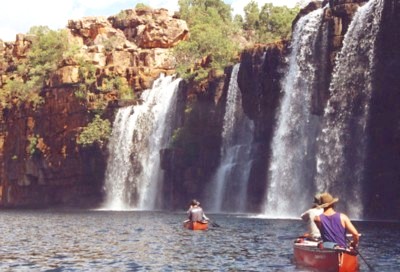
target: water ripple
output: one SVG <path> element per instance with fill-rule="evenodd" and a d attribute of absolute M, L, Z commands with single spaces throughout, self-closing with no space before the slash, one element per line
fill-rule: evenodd
<path fill-rule="evenodd" d="M 292 262 L 292 243 L 293 237 L 307 229 L 300 220 L 273 220 L 225 215 L 212 215 L 221 227 L 198 232 L 187 230 L 182 227 L 182 221 L 185 217 L 185 213 L 134 212 L 79 211 L 1 211 L 0 216 L 1 241 L 0 254 L 0 271 L 159 271 L 308 271 L 296 267 Z M 360 250 L 365 258 L 381 271 L 395 271 L 400 269 L 400 263 L 396 256 L 400 255 L 400 236 L 398 223 L 395 227 L 384 225 L 363 224 L 356 222 L 362 225 L 357 226 L 366 238 L 362 239 Z"/>

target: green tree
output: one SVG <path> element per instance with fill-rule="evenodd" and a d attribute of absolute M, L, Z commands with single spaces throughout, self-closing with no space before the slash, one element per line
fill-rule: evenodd
<path fill-rule="evenodd" d="M 28 56 L 29 66 L 29 77 L 37 76 L 43 79 L 47 79 L 51 73 L 57 69 L 63 58 L 64 53 L 68 51 L 69 48 L 66 30 L 55 31 L 43 26 L 37 26 L 31 28 L 28 34 L 32 34 L 36 36 L 36 40 L 29 51 Z"/>
<path fill-rule="evenodd" d="M 135 7 L 135 9 L 149 9 L 151 8 L 147 5 L 143 3 L 137 3 Z"/>
<path fill-rule="evenodd" d="M 259 24 L 259 20 L 260 12 L 258 5 L 256 1 L 252 0 L 244 7 L 245 20 L 244 24 L 244 28 L 247 30 L 254 30 L 258 29 Z"/>
<path fill-rule="evenodd" d="M 132 89 L 129 85 L 125 77 L 117 76 L 116 77 L 108 78 L 104 78 L 102 86 L 98 89 L 104 92 L 110 92 L 115 90 L 119 93 L 118 94 L 119 99 L 134 99 L 134 94 Z"/>
<path fill-rule="evenodd" d="M 275 40 L 288 38 L 291 32 L 292 22 L 299 11 L 299 7 L 297 6 L 294 8 L 289 8 L 285 6 L 274 6 L 271 4 L 265 4 L 262 8 L 259 17 L 259 27 L 257 33 L 259 41 L 264 41 L 266 42 Z"/>
<path fill-rule="evenodd" d="M 256 1 L 252 0 L 244 7 L 245 19 L 243 29 L 247 32 L 248 36 L 255 41 L 253 42 L 266 43 L 288 38 L 291 32 L 292 21 L 298 13 L 300 8 L 299 4 L 293 8 L 289 8 L 285 6 L 275 6 L 269 3 L 264 4 L 260 10 Z"/>
<path fill-rule="evenodd" d="M 84 146 L 92 145 L 96 143 L 100 145 L 101 146 L 108 140 L 111 134 L 111 124 L 108 120 L 104 120 L 98 115 L 97 114 L 91 123 L 90 123 L 85 127 L 84 127 L 82 131 L 79 135 L 77 141 L 78 144 Z"/>
<path fill-rule="evenodd" d="M 238 14 L 236 16 L 235 14 L 233 21 L 236 27 L 243 28 L 244 26 L 244 20 L 242 16 Z"/>
<path fill-rule="evenodd" d="M 64 54 L 70 54 L 66 30 L 54 31 L 44 26 L 36 26 L 31 28 L 28 33 L 34 36 L 31 47 L 27 55 L 27 59 L 18 65 L 16 75 L 8 80 L 3 86 L 1 90 L 0 101 L 3 107 L 10 107 L 14 104 L 18 104 L 22 102 L 31 102 L 35 106 L 39 105 L 43 100 L 39 94 L 46 82 L 49 78 L 50 74 L 56 70 L 64 57 Z"/>
<path fill-rule="evenodd" d="M 187 21 L 190 29 L 190 37 L 189 41 L 181 42 L 175 49 L 175 54 L 178 64 L 177 70 L 181 76 L 188 77 L 195 74 L 197 80 L 206 76 L 209 69 L 220 69 L 232 62 L 236 55 L 238 50 L 236 45 L 232 38 L 234 31 L 234 27 L 231 16 L 231 7 L 220 0 L 179 0 L 181 18 Z"/>
<path fill-rule="evenodd" d="M 220 0 L 178 0 L 178 4 L 180 8 L 179 12 L 181 13 L 181 18 L 185 20 L 191 24 L 191 20 L 196 18 L 192 16 L 195 15 L 194 11 L 201 11 L 199 10 L 206 11 L 212 9 L 216 11 L 221 19 L 225 22 L 231 23 L 232 18 L 232 10 L 230 5 L 226 4 Z"/>

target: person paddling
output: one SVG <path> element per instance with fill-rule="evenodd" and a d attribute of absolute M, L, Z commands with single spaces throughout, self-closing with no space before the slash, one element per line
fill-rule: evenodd
<path fill-rule="evenodd" d="M 353 237 L 353 241 L 351 242 L 351 246 L 355 248 L 359 245 L 359 234 L 357 230 L 352 223 L 347 215 L 342 213 L 336 212 L 334 209 L 334 204 L 339 201 L 339 198 L 335 198 L 330 194 L 325 192 L 320 195 L 320 203 L 319 207 L 324 209 L 324 212 L 320 215 L 315 217 L 314 220 L 320 231 L 323 242 L 332 242 L 336 244 L 341 247 L 346 248 L 346 230 L 351 233 Z"/>
<path fill-rule="evenodd" d="M 198 222 L 208 221 L 209 219 L 205 214 L 201 206 L 200 207 L 200 202 L 195 199 L 193 199 L 190 204 L 189 210 L 187 211 L 188 215 L 188 219 L 191 221 Z"/>

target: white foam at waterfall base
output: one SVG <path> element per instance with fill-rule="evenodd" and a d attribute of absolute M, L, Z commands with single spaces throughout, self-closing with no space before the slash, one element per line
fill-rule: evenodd
<path fill-rule="evenodd" d="M 331 96 L 325 111 L 323 128 L 319 137 L 319 145 L 316 184 L 318 191 L 328 191 L 340 198 L 342 207 L 352 218 L 362 218 L 363 210 L 363 202 L 362 198 L 367 142 L 367 133 L 366 129 L 368 125 L 369 108 L 372 92 L 372 79 L 375 62 L 375 45 L 383 9 L 383 0 L 370 1 L 359 9 L 355 14 L 343 41 L 343 47 L 337 57 L 330 87 Z"/>
<path fill-rule="evenodd" d="M 161 75 L 154 83 L 152 88 L 144 91 L 141 96 L 142 104 L 119 109 L 114 120 L 112 135 L 108 146 L 109 156 L 107 164 L 105 183 L 106 199 L 102 209 L 119 210 L 149 210 L 156 209 L 162 198 L 158 191 L 162 184 L 162 172 L 160 165 L 159 151 L 166 147 L 172 134 L 172 117 L 176 102 L 178 88 L 180 80 L 170 76 Z"/>

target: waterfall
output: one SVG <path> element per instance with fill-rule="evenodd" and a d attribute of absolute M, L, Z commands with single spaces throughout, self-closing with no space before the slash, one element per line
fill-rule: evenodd
<path fill-rule="evenodd" d="M 282 82 L 283 97 L 278 115 L 277 125 L 275 129 L 271 147 L 272 153 L 268 176 L 269 180 L 267 187 L 266 197 L 264 201 L 264 215 L 271 217 L 298 217 L 300 212 L 310 205 L 311 200 L 309 196 L 313 190 L 313 181 L 315 164 L 316 138 L 320 125 L 320 118 L 311 114 L 312 93 L 315 87 L 318 63 L 320 57 L 315 48 L 320 37 L 319 32 L 322 27 L 323 9 L 318 9 L 301 18 L 296 24 L 292 39 L 291 50 L 288 61 L 288 68 Z"/>
<path fill-rule="evenodd" d="M 228 90 L 225 111 L 222 134 L 221 159 L 220 164 L 215 173 L 210 184 L 209 194 L 210 196 L 210 210 L 215 212 L 228 211 L 232 211 L 241 212 L 245 211 L 247 199 L 247 189 L 252 163 L 252 147 L 254 126 L 253 122 L 243 113 L 241 93 L 237 82 L 237 78 L 240 64 L 236 64 L 233 68 Z"/>
<path fill-rule="evenodd" d="M 162 185 L 162 172 L 160 165 L 159 151 L 167 146 L 172 134 L 175 104 L 177 100 L 177 92 L 180 80 L 169 76 L 162 75 L 154 83 L 152 89 L 145 90 L 141 96 L 142 104 L 119 109 L 116 116 L 110 141 L 108 146 L 109 156 L 106 172 L 105 184 L 106 200 L 103 208 L 115 210 L 133 209 L 146 210 L 156 209 L 163 199 L 158 193 Z"/>
<path fill-rule="evenodd" d="M 317 166 L 316 184 L 319 192 L 327 190 L 346 200 L 346 209 L 352 217 L 361 218 L 363 213 L 362 206 L 362 184 L 364 172 L 364 163 L 366 152 L 367 139 L 366 128 L 368 124 L 369 109 L 372 91 L 372 78 L 375 62 L 375 45 L 383 9 L 383 0 L 371 1 L 359 8 L 354 17 L 345 36 L 341 52 L 337 56 L 330 88 L 331 97 L 325 110 L 323 128 L 318 141 L 319 147 Z"/>

